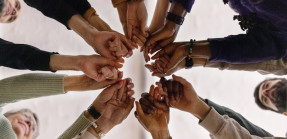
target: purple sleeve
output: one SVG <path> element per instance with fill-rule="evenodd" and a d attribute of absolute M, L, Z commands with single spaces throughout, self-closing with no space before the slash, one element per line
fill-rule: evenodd
<path fill-rule="evenodd" d="M 179 3 L 182 4 L 183 7 L 189 12 L 190 12 L 195 0 L 170 0 L 171 2 L 174 1 Z"/>
<path fill-rule="evenodd" d="M 282 38 L 261 29 L 248 30 L 247 34 L 234 35 L 228 36 L 224 38 L 220 38 L 208 39 L 210 43 L 211 55 L 210 62 L 225 62 L 235 64 L 255 63 L 263 61 L 278 59 L 286 55 L 287 42 L 287 38 Z"/>

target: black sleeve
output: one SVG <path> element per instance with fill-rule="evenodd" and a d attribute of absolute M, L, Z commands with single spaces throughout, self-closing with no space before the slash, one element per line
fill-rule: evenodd
<path fill-rule="evenodd" d="M 226 115 L 235 120 L 243 127 L 249 131 L 251 135 L 255 135 L 261 137 L 273 137 L 273 135 L 261 128 L 255 125 L 246 119 L 240 114 L 226 107 L 222 106 L 219 105 L 207 99 L 205 99 L 206 104 L 207 104 L 212 107 L 221 115 Z"/>
<path fill-rule="evenodd" d="M 67 23 L 70 18 L 74 15 L 80 13 L 70 5 L 63 0 L 24 0 L 25 3 L 31 7 L 32 7 L 40 11 L 46 16 L 54 19 L 63 24 L 67 27 Z M 76 1 L 80 1 L 82 0 L 78 0 Z"/>
<path fill-rule="evenodd" d="M 50 66 L 50 57 L 52 53 L 44 51 L 41 50 L 32 46 L 24 44 L 14 44 L 10 42 L 0 39 L 0 66 L 11 67 L 9 68 L 20 69 L 38 70 L 45 71 L 51 71 Z"/>
<path fill-rule="evenodd" d="M 91 7 L 90 3 L 86 0 L 64 0 L 67 4 L 71 5 L 80 15 L 84 15 L 86 11 L 90 8 L 91 8 Z"/>

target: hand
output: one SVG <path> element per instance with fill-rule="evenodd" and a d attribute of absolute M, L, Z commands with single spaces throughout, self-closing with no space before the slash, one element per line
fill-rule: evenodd
<path fill-rule="evenodd" d="M 133 29 L 132 34 L 132 41 L 141 47 L 140 51 L 142 52 L 143 51 L 143 47 L 149 35 L 150 34 L 146 32 L 144 35 L 138 28 L 134 28 L 136 29 Z"/>
<path fill-rule="evenodd" d="M 123 75 L 122 72 L 118 72 L 117 78 L 111 80 L 111 79 L 106 80 L 99 82 L 85 75 L 69 76 L 64 77 L 64 88 L 65 92 L 72 91 L 82 91 L 95 90 L 104 88 L 115 83 L 121 79 Z"/>
<path fill-rule="evenodd" d="M 111 32 L 101 31 L 103 32 L 94 31 L 90 31 L 89 35 L 86 36 L 88 37 L 84 37 L 84 38 L 89 45 L 92 46 L 92 47 L 95 51 L 96 52 L 101 55 L 112 60 L 117 60 L 117 58 L 114 54 L 113 56 L 112 53 L 108 48 L 108 42 L 111 41 L 112 41 L 119 37 L 118 36 L 117 33 Z"/>
<path fill-rule="evenodd" d="M 79 56 L 75 59 L 78 59 L 72 62 L 79 63 L 77 64 L 78 70 L 79 70 L 83 71 L 87 76 L 99 82 L 108 79 L 116 79 L 117 73 L 118 72 L 117 68 L 121 68 L 122 66 L 122 65 L 114 61 L 104 57 L 97 55 L 93 55 L 89 56 Z M 121 62 L 123 62 L 122 60 Z"/>
<path fill-rule="evenodd" d="M 114 84 L 107 88 L 102 91 L 97 97 L 92 104 L 96 110 L 102 114 L 103 114 L 109 101 L 111 100 L 115 93 L 117 93 L 118 90 L 122 87 L 123 87 L 123 81 L 119 81 L 115 84 Z"/>
<path fill-rule="evenodd" d="M 164 90 L 166 89 L 167 94 L 168 92 L 169 103 L 172 107 L 185 111 L 190 112 L 190 110 L 195 110 L 198 102 L 201 101 L 199 97 L 197 95 L 191 84 L 183 78 L 175 75 L 173 75 L 173 81 L 171 80 L 165 81 L 161 81 L 163 86 Z"/>
<path fill-rule="evenodd" d="M 153 71 L 152 75 L 155 76 L 161 77 L 170 75 L 179 70 L 183 68 L 185 68 L 185 59 L 188 55 L 188 47 L 189 47 L 188 43 L 184 42 L 181 42 L 177 43 L 173 43 L 167 46 L 155 54 L 152 58 L 157 60 L 154 63 L 145 65 L 152 73 Z"/>
<path fill-rule="evenodd" d="M 148 55 L 149 53 L 153 53 L 157 51 L 163 47 L 164 47 L 169 44 L 173 42 L 175 39 L 179 30 L 179 25 L 176 24 L 170 21 L 167 21 L 165 25 L 151 36 L 149 40 L 147 41 L 144 50 L 144 54 L 145 60 L 147 63 L 150 59 Z"/>
<path fill-rule="evenodd" d="M 105 119 L 109 119 L 109 123 L 110 122 L 115 125 L 120 124 L 128 115 L 133 107 L 133 104 L 135 99 L 133 97 L 132 99 L 133 92 L 132 88 L 127 87 L 130 85 L 134 86 L 132 85 L 134 84 L 130 81 L 127 81 L 130 79 L 125 79 L 127 80 L 123 80 L 123 84 L 121 88 L 116 91 L 113 96 L 108 102 L 105 108 L 105 110 L 103 114 L 102 115 Z"/>
<path fill-rule="evenodd" d="M 162 95 L 160 94 L 165 94 L 161 86 L 159 86 L 155 88 L 153 84 L 150 88 L 150 92 L 148 93 L 142 93 L 141 97 L 139 101 L 143 110 L 145 114 L 152 114 L 157 113 L 158 109 L 159 110 L 163 112 L 164 112 L 168 123 L 169 121 L 169 107 L 165 101 L 165 100 L 161 98 Z"/>
<path fill-rule="evenodd" d="M 112 51 L 113 55 L 115 55 L 117 57 L 122 57 L 127 55 L 128 54 L 128 50 L 127 49 L 122 43 L 119 38 L 114 39 L 113 41 L 109 41 L 109 50 Z"/>
<path fill-rule="evenodd" d="M 127 9 L 127 35 L 129 39 L 132 39 L 132 32 L 134 28 L 139 28 L 142 34 L 145 34 L 147 29 L 147 25 L 146 27 L 147 21 L 147 17 L 148 17 L 146 8 L 144 2 L 145 1 L 140 2 L 136 2 L 130 1 L 132 2 L 128 2 Z"/>
<path fill-rule="evenodd" d="M 123 56 L 126 57 L 127 57 L 127 58 L 131 56 L 132 56 L 133 52 L 133 48 L 134 49 L 138 47 L 137 44 L 136 44 L 130 40 L 126 38 L 127 37 L 122 34 L 118 32 L 114 31 L 112 32 L 115 32 L 117 34 L 120 39 L 121 43 L 123 44 L 126 49 L 128 49 L 128 51 L 127 55 Z"/>

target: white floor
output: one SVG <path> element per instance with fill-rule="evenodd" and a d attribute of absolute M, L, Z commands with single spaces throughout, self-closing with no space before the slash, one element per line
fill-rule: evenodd
<path fill-rule="evenodd" d="M 254 87 L 261 81 L 268 77 L 274 77 L 273 75 L 265 76 L 259 74 L 255 72 L 229 71 L 220 71 L 216 69 L 200 68 L 194 68 L 190 70 L 182 70 L 176 74 L 185 77 L 191 82 L 199 95 L 205 98 L 208 98 L 218 103 L 229 107 L 239 112 L 251 121 L 277 136 L 284 136 L 287 128 L 287 117 L 274 113 L 260 110 L 254 103 L 253 94 Z M 67 30 L 64 26 L 53 20 L 44 16 L 38 11 L 27 6 L 21 1 L 23 5 L 23 12 L 20 18 L 15 22 L 11 24 L 2 24 L 1 27 L 0 37 L 7 40 L 17 43 L 31 44 L 41 49 L 49 51 L 55 51 L 64 54 L 76 55 L 83 54 L 94 54 L 93 50 L 78 36 L 72 31 Z M 5 110 L 26 107 L 30 108 L 38 114 L 40 118 L 40 134 L 39 139 L 54 139 L 64 131 L 78 116 L 83 110 L 89 106 L 100 91 L 94 91 L 90 92 L 72 92 L 68 94 L 22 101 L 5 106 Z M 191 13 L 187 15 L 184 24 L 181 28 L 176 41 L 186 41 L 192 38 L 199 40 L 214 37 L 223 37 L 232 34 L 243 33 L 236 21 L 231 21 L 234 13 L 227 5 L 223 5 L 222 0 L 204 0 L 200 1 L 196 1 Z M 199 139 L 205 139 L 209 138 L 208 133 L 201 127 L 197 125 L 198 120 L 191 115 L 177 110 L 171 110 L 171 119 L 169 127 L 172 137 L 176 139 L 188 139 L 192 138 Z M 141 54 L 136 50 L 135 54 L 131 58 L 127 59 L 123 69 L 124 73 L 124 77 L 131 77 L 135 84 L 136 98 L 138 99 L 141 93 L 148 91 L 149 86 L 159 78 L 152 77 L 149 71 L 144 68 L 144 61 Z M 132 112 L 126 120 L 120 125 L 111 130 L 105 137 L 107 139 L 147 139 L 151 137 L 142 127 L 135 118 Z M 110 24 L 112 28 L 122 32 L 116 9 L 113 8 L 110 1 L 89 0 L 104 20 Z M 0 67 L 0 78 L 27 73 L 32 71 L 23 71 Z M 155 5 L 154 1 L 147 1 L 147 5 L 149 12 L 149 19 L 151 19 L 153 10 Z M 77 72 L 67 71 L 65 72 L 56 72 L 62 74 L 82 74 Z"/>

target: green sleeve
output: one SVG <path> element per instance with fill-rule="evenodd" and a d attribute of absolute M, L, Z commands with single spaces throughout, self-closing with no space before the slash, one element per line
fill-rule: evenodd
<path fill-rule="evenodd" d="M 11 77 L 0 80 L 0 105 L 3 105 L 4 103 L 8 103 L 24 99 L 28 99 L 38 97 L 53 95 L 64 93 L 64 89 L 63 84 L 64 75 L 56 74 L 48 73 L 50 74 L 44 73 L 34 73 L 30 74 L 25 74 Z"/>

